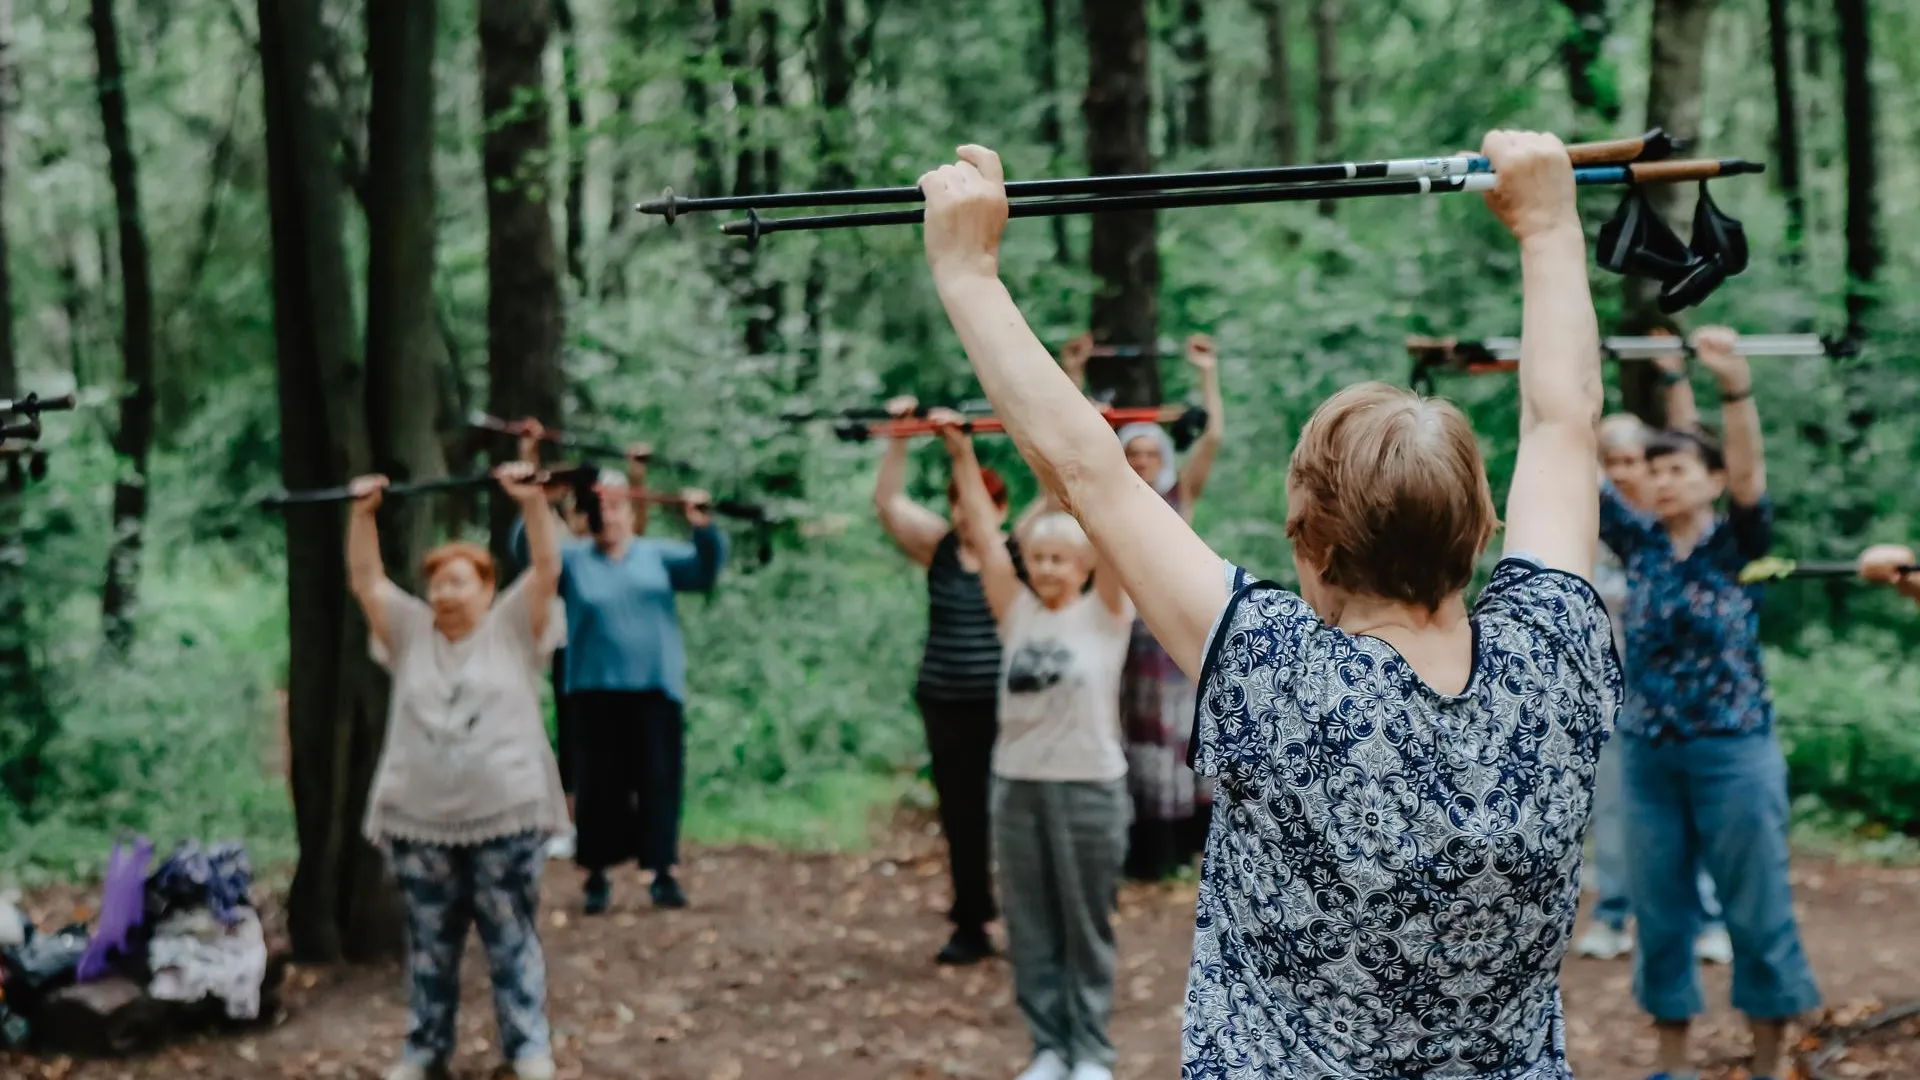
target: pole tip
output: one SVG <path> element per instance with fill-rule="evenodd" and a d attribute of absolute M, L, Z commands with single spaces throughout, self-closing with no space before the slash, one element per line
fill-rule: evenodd
<path fill-rule="evenodd" d="M 678 212 L 678 202 L 673 189 L 670 185 L 663 189 L 661 196 L 657 199 L 636 204 L 635 209 L 637 213 L 661 215 L 667 224 L 672 225 L 676 221 Z"/>

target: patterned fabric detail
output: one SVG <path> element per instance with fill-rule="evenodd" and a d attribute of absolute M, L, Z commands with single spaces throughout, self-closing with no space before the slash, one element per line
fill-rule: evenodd
<path fill-rule="evenodd" d="M 1601 601 L 1585 580 L 1510 557 L 1501 562 L 1472 612 L 1475 668 L 1460 695 L 1436 693 L 1386 642 L 1325 626 L 1301 598 L 1265 582 L 1237 589 L 1211 645 L 1197 718 L 1197 771 L 1217 779 L 1216 804 L 1200 892 L 1183 1036 L 1183 1080 L 1346 1080 L 1442 1076 L 1455 1080 L 1567 1080 L 1558 976 L 1579 901 L 1577 879 L 1597 757 L 1619 703 L 1619 674 Z"/>
<path fill-rule="evenodd" d="M 1604 544 L 1600 544 L 1597 552 L 1595 568 L 1590 580 L 1601 597 L 1611 624 L 1616 653 L 1621 657 L 1625 657 L 1624 617 L 1629 591 L 1624 567 L 1618 557 Z"/>
<path fill-rule="evenodd" d="M 965 568 L 960 559 L 959 535 L 950 532 L 936 547 L 927 571 L 929 610 L 928 632 L 915 696 L 945 702 L 993 699 L 998 691 L 1002 653 L 998 627 L 986 599 L 978 574 Z M 1009 537 L 1006 547 L 1024 581 L 1024 572 L 1017 541 Z"/>
<path fill-rule="evenodd" d="M 1769 731 L 1773 721 L 1772 696 L 1765 680 L 1759 634 L 1759 611 L 1764 593 L 1760 586 L 1741 586 L 1736 578 L 1743 565 L 1765 555 L 1771 544 L 1773 507 L 1765 496 L 1753 507 L 1733 506 L 1729 514 L 1716 520 L 1684 559 L 1677 559 L 1665 527 L 1626 504 L 1610 484 L 1601 485 L 1601 538 L 1624 562 L 1628 587 L 1624 621 L 1626 644 L 1626 699 L 1620 722 L 1621 731 L 1654 742 Z"/>
<path fill-rule="evenodd" d="M 447 1063 L 453 1054 L 460 992 L 459 968 L 469 927 L 477 923 L 489 965 L 501 1048 L 509 1062 L 550 1053 L 550 1032 L 545 1012 L 546 972 L 537 926 L 540 870 L 545 864 L 543 835 L 529 833 L 458 847 L 394 839 L 390 853 L 392 871 L 405 903 L 408 935 L 409 1025 L 403 1059 L 425 1066 Z"/>

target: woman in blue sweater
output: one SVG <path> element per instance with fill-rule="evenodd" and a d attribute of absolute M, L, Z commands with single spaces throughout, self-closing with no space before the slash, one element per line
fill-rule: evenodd
<path fill-rule="evenodd" d="M 572 772 L 576 789 L 577 863 L 587 871 L 584 905 L 587 914 L 603 913 L 612 901 L 606 870 L 631 858 L 653 873 L 651 896 L 657 907 L 684 908 L 687 899 L 672 872 L 676 864 L 684 777 L 684 714 L 686 651 L 677 617 L 675 593 L 711 591 L 727 553 L 726 537 L 713 525 L 705 492 L 684 491 L 691 543 L 646 538 L 646 504 L 629 498 L 629 478 L 611 470 L 599 479 L 599 503 L 588 537 L 563 542 L 560 595 L 565 604 L 568 636 L 565 682 L 574 734 Z M 518 555 L 524 542 L 523 526 L 516 526 L 512 544 Z"/>

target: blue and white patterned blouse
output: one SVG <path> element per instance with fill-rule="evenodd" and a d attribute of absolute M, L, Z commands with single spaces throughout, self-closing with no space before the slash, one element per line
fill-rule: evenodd
<path fill-rule="evenodd" d="M 1626 699 L 1619 726 L 1622 733 L 1656 742 L 1770 731 L 1774 712 L 1763 669 L 1758 619 L 1764 589 L 1738 584 L 1737 575 L 1745 564 L 1766 554 L 1771 544 L 1772 504 L 1764 495 L 1753 507 L 1732 506 L 1729 514 L 1716 520 L 1684 559 L 1676 559 L 1669 535 L 1658 521 L 1629 506 L 1609 483 L 1601 485 L 1600 538 L 1624 563 L 1629 587 L 1624 619 L 1626 642 Z"/>
<path fill-rule="evenodd" d="M 1197 772 L 1217 780 L 1216 809 L 1205 858 L 1184 1022 L 1182 1080 L 1356 1080 L 1360 1078 L 1447 1077 L 1453 1080 L 1568 1080 L 1557 972 L 1577 913 L 1579 869 L 1597 758 L 1617 710 L 1621 680 L 1604 608 L 1589 582 L 1521 558 L 1502 559 L 1471 612 L 1475 666 L 1459 695 L 1436 693 L 1387 642 L 1324 625 L 1301 597 L 1233 570 L 1234 592 L 1212 640 L 1200 685 L 1194 757 Z"/>

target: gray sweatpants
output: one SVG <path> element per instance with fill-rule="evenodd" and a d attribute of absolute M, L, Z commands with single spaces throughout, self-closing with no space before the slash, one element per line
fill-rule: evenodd
<path fill-rule="evenodd" d="M 1131 806 L 1126 782 L 1048 782 L 995 778 L 991 815 L 1017 1003 L 1033 1038 L 1036 1053 L 1050 1049 L 1070 1063 L 1089 1061 L 1111 1066 L 1116 1054 L 1106 1032 L 1113 998 L 1116 949 L 1110 918 L 1116 904 L 1118 880 L 1126 852 Z"/>

